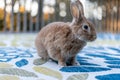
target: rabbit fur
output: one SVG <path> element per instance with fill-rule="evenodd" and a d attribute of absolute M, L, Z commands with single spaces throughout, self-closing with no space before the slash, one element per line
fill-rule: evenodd
<path fill-rule="evenodd" d="M 69 62 L 71 66 L 72 65 L 76 65 L 78 64 L 75 58 L 78 52 L 83 49 L 83 48 L 86 44 L 86 43 L 90 41 L 94 41 L 96 38 L 96 33 L 94 25 L 86 19 L 84 15 L 82 3 L 78 0 L 74 1 L 73 3 L 73 1 L 71 2 L 70 7 L 71 13 L 73 17 L 73 21 L 69 23 L 63 22 L 54 22 L 47 25 L 41 29 L 37 36 L 35 41 L 35 45 L 37 50 L 38 55 L 43 59 L 46 60 L 50 59 L 50 58 L 56 61 L 58 61 L 58 64 L 61 66 L 67 66 L 66 62 Z"/>

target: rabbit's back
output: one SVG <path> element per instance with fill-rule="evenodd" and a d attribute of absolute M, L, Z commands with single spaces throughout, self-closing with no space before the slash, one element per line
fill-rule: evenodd
<path fill-rule="evenodd" d="M 54 22 L 52 23 L 51 23 L 42 28 L 40 32 L 38 34 L 36 40 L 36 45 L 40 46 L 39 45 L 39 44 L 43 44 L 45 47 L 51 46 L 48 44 L 52 44 L 53 45 L 57 43 L 58 42 L 60 43 L 58 44 L 64 43 L 64 39 L 65 41 L 70 39 L 69 36 L 70 38 L 72 33 L 70 28 L 68 24 L 69 23 L 59 22 Z"/>

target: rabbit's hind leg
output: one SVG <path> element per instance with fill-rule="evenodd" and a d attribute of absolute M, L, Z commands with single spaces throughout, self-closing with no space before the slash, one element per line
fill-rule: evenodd
<path fill-rule="evenodd" d="M 66 66 L 66 61 L 65 57 L 61 55 L 61 51 L 58 47 L 58 49 L 52 46 L 50 46 L 48 50 L 48 53 L 50 57 L 53 61 L 57 61 L 59 66 Z"/>
<path fill-rule="evenodd" d="M 46 49 L 41 45 L 40 44 L 38 48 L 37 46 L 37 52 L 38 54 L 42 59 L 47 61 L 48 59 L 49 61 L 49 56 Z"/>

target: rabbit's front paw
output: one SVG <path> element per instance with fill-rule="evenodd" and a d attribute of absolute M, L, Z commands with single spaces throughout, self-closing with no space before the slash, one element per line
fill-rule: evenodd
<path fill-rule="evenodd" d="M 60 67 L 64 67 L 67 66 L 65 62 L 60 62 L 59 60 L 58 64 Z"/>
<path fill-rule="evenodd" d="M 58 63 L 59 66 L 63 67 L 67 66 L 66 63 Z"/>

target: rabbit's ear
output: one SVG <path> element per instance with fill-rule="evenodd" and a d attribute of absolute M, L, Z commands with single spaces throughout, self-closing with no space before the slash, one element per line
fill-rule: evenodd
<path fill-rule="evenodd" d="M 83 7 L 82 3 L 78 0 L 73 0 L 75 1 L 71 1 L 70 7 L 71 11 L 71 13 L 73 17 L 74 18 L 78 21 L 82 19 L 82 16 L 84 16 Z"/>

